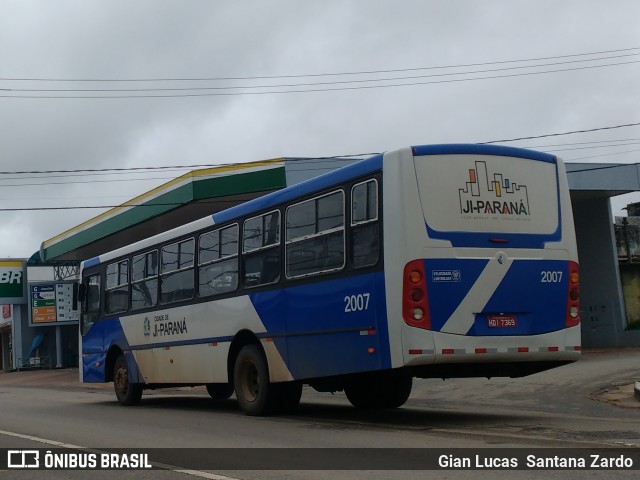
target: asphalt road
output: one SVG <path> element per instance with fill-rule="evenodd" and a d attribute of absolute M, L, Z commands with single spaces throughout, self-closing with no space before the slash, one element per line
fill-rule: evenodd
<path fill-rule="evenodd" d="M 149 392 L 138 407 L 120 407 L 108 385 L 77 385 L 74 372 L 56 371 L 0 374 L 0 449 L 55 449 L 88 448 L 98 456 L 113 449 L 152 450 L 158 471 L 39 471 L 13 470 L 0 472 L 0 479 L 141 479 L 236 478 L 241 479 L 412 478 L 608 478 L 637 478 L 638 471 L 611 470 L 593 471 L 506 471 L 492 470 L 440 471 L 402 470 L 413 465 L 411 456 L 430 453 L 411 449 L 441 449 L 452 456 L 485 452 L 504 457 L 516 451 L 526 453 L 537 452 L 539 448 L 578 448 L 625 447 L 640 452 L 640 401 L 633 398 L 632 383 L 640 378 L 640 349 L 626 349 L 587 353 L 579 363 L 520 379 L 417 380 L 411 397 L 403 408 L 385 412 L 363 412 L 352 409 L 343 394 L 329 395 L 305 389 L 299 411 L 293 416 L 259 418 L 243 416 L 234 399 L 219 403 L 212 402 L 201 388 Z M 222 459 L 242 465 L 263 457 L 268 459 L 263 466 L 279 470 L 227 470 L 215 468 Z M 348 465 L 351 460 L 359 469 L 331 470 L 336 465 Z M 388 470 L 364 470 L 368 465 L 379 469 L 383 461 L 388 461 Z M 185 461 L 194 472 L 177 473 Z M 221 448 L 244 449 L 220 451 Z M 299 470 L 311 466 L 314 470 Z"/>

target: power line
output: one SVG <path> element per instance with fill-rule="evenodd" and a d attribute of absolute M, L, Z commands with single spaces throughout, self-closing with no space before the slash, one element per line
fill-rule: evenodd
<path fill-rule="evenodd" d="M 130 92 L 163 92 L 196 91 L 209 91 L 214 90 L 218 91 L 246 89 L 283 88 L 351 84 L 405 80 L 451 76 L 470 75 L 474 74 L 534 68 L 587 62 L 640 55 L 640 53 L 590 59 L 584 59 L 533 65 L 529 65 L 470 71 L 464 72 L 456 72 L 422 75 L 369 79 L 341 80 L 333 81 L 302 83 L 238 86 L 196 87 L 175 87 L 123 89 L 119 88 L 83 89 L 85 88 L 63 89 L 41 88 L 37 89 L 7 88 L 8 92 L 55 92 L 78 93 L 88 92 L 93 93 Z M 620 64 L 633 63 L 639 63 L 636 61 L 622 63 Z M 610 65 L 596 65 L 592 67 L 608 66 Z"/>
<path fill-rule="evenodd" d="M 96 169 L 98 171 L 76 174 L 71 173 L 59 175 L 53 175 L 48 171 L 42 171 L 42 174 L 46 174 L 46 178 L 36 175 L 41 172 L 31 172 L 35 176 L 17 176 L 1 178 L 0 182 L 4 182 L 10 180 L 48 180 L 52 178 L 83 178 L 93 176 L 106 176 L 135 174 L 134 169 L 114 172 L 108 171 L 100 171 Z M 18 183 L 12 184 L 0 183 L 0 186 L 14 187 L 23 186 L 57 185 L 120 182 L 164 180 L 175 180 L 176 176 L 154 177 L 146 177 L 135 177 L 120 179 L 92 180 L 57 182 Z M 614 147 L 638 145 L 639 141 L 629 143 L 621 143 L 557 149 L 548 149 L 543 151 L 550 153 L 580 150 L 589 150 L 599 148 L 610 148 Z M 572 160 L 595 157 L 616 155 L 635 152 L 635 150 L 620 152 L 614 152 L 588 157 L 580 157 Z M 289 172 L 302 171 L 319 171 L 326 168 L 309 168 L 308 166 L 304 168 L 290 168 Z M 601 141 L 599 142 L 585 142 L 558 144 L 567 146 L 572 145 L 581 145 L 595 143 L 612 142 L 610 141 Z M 303 159 L 306 165 L 317 164 L 323 160 L 312 158 L 308 159 Z M 178 168 L 163 170 L 166 171 L 182 171 L 188 168 L 187 166 Z M 212 178 L 225 176 L 224 172 L 221 174 L 213 174 L 207 175 L 207 178 Z M 349 162 L 354 161 L 346 158 L 335 159 L 334 160 Z M 542 148 L 539 146 L 535 147 L 521 147 L 524 148 Z M 147 167 L 150 168 L 164 168 L 162 167 Z M 626 141 L 636 140 L 640 139 L 629 139 Z M 620 142 L 625 140 L 616 140 Z"/>
<path fill-rule="evenodd" d="M 9 175 L 40 174 L 47 175 L 57 173 L 84 173 L 121 172 L 126 173 L 138 171 L 144 171 L 167 170 L 172 169 L 177 170 L 218 167 L 241 166 L 247 163 L 235 163 L 213 164 L 194 164 L 162 166 L 128 167 L 91 169 L 69 169 L 47 170 L 1 171 L 0 175 Z M 477 144 L 485 144 L 504 143 L 517 141 L 551 137 L 610 130 L 636 126 L 640 126 L 640 122 L 609 126 L 556 133 L 481 142 Z M 285 160 L 289 162 L 306 162 L 307 164 L 317 162 L 323 160 L 338 160 L 342 159 L 361 158 L 380 154 L 380 152 L 367 152 L 369 153 L 349 154 L 330 156 L 319 156 L 310 158 L 298 157 L 289 157 Z M 539 148 L 544 146 L 528 147 L 526 148 Z M 581 142 L 584 143 L 600 143 L 598 142 Z M 153 179 L 165 179 L 163 177 Z M 572 145 L 570 144 L 559 144 L 562 145 Z M 615 140 L 618 141 L 627 141 L 625 140 Z"/>
<path fill-rule="evenodd" d="M 178 207 L 185 204 L 178 202 L 160 203 L 152 201 L 148 203 L 137 204 L 101 205 L 96 205 L 88 206 L 84 205 L 80 206 L 41 207 L 27 207 L 5 208 L 0 208 L 0 212 L 40 211 L 57 211 L 87 209 L 108 209 L 117 208 L 152 207 L 166 206 L 171 207 Z M 567 171 L 568 174 L 603 170 L 615 168 L 622 166 L 639 166 L 640 162 L 621 165 L 617 164 L 585 168 Z M 198 202 L 206 204 L 238 204 L 237 200 L 219 198 L 221 199 L 211 199 Z M 639 149 L 632 151 L 640 151 Z"/>
<path fill-rule="evenodd" d="M 174 169 L 177 170 L 200 168 L 237 167 L 251 165 L 247 163 L 231 162 L 232 163 L 212 164 L 200 164 L 182 165 L 160 166 L 134 167 L 105 168 L 93 169 L 71 169 L 49 170 L 11 171 L 0 171 L 0 175 L 37 174 L 68 173 L 118 172 L 148 171 Z M 368 152 L 370 153 L 350 154 L 331 156 L 303 157 L 287 157 L 287 161 L 292 162 L 303 162 L 308 163 L 323 160 L 337 160 L 371 156 L 379 154 L 379 152 Z"/>
<path fill-rule="evenodd" d="M 250 96 L 280 94 L 292 94 L 326 92 L 359 90 L 402 87 L 413 86 L 464 82 L 505 78 L 511 78 L 592 69 L 640 63 L 640 59 L 635 61 L 622 62 L 599 65 L 586 66 L 533 72 L 518 73 L 467 78 L 401 83 L 395 83 L 379 85 L 368 85 L 348 86 L 332 88 L 312 88 L 300 90 L 272 90 L 244 92 L 215 92 L 148 95 L 137 94 L 121 95 L 5 95 L 0 95 L 0 98 L 33 99 L 113 99 L 172 98 L 207 97 L 222 96 L 226 97 L 233 96 Z M 206 88 L 193 88 L 192 90 L 206 90 Z M 337 83 L 355 83 L 356 81 Z M 278 88 L 278 86 L 272 86 L 271 88 Z M 233 87 L 237 88 L 249 88 L 247 87 Z M 366 80 L 370 82 L 377 80 Z"/>
<path fill-rule="evenodd" d="M 177 177 L 146 177 L 144 178 L 132 178 L 116 179 L 94 180 L 76 180 L 64 182 L 52 182 L 22 183 L 0 184 L 1 187 L 17 187 L 34 186 L 63 185 L 88 184 L 122 182 L 139 181 L 164 180 L 175 180 Z M 306 167 L 297 169 L 293 168 L 288 170 L 290 172 L 302 171 L 306 172 L 315 171 L 327 171 L 327 167 L 313 168 Z M 223 172 L 219 174 L 206 175 L 206 178 L 220 178 L 226 176 Z"/>
<path fill-rule="evenodd" d="M 175 207 L 179 207 L 186 204 L 179 202 L 158 203 L 148 202 L 150 203 L 136 204 L 102 205 L 85 206 L 87 205 L 77 206 L 43 207 L 27 207 L 5 208 L 0 208 L 0 211 L 10 212 L 27 211 L 45 211 L 66 210 L 89 209 L 102 209 L 123 208 L 123 209 L 136 207 L 158 207 L 162 206 Z M 212 199 L 199 201 L 198 204 L 235 204 L 243 203 L 236 200 L 220 198 L 221 199 Z"/>
<path fill-rule="evenodd" d="M 570 162 L 578 160 L 582 160 L 586 159 L 602 157 L 609 157 L 614 155 L 618 155 L 637 152 L 640 151 L 640 149 L 632 149 L 634 150 L 629 150 L 621 152 L 611 152 L 609 153 L 596 155 L 580 157 L 565 160 L 569 162 Z"/>
<path fill-rule="evenodd" d="M 579 173 L 586 172 L 604 170 L 621 167 L 622 166 L 636 166 L 640 165 L 640 161 L 635 163 L 623 164 L 614 164 L 610 165 L 585 168 L 573 170 L 567 170 L 567 174 Z"/>
<path fill-rule="evenodd" d="M 534 139 L 568 135 L 582 133 L 588 133 L 598 131 L 602 131 L 635 126 L 639 126 L 640 122 L 636 122 L 638 123 L 633 123 L 602 127 L 564 132 L 523 137 L 508 139 L 497 140 L 482 142 L 477 142 L 480 144 L 485 144 L 504 143 L 525 140 L 529 140 Z"/>
<path fill-rule="evenodd" d="M 625 146 L 638 145 L 640 142 L 632 142 L 628 143 L 618 143 L 603 145 L 593 145 L 580 147 L 562 148 L 548 149 L 544 151 L 548 152 L 560 152 L 580 150 L 590 150 L 600 148 L 610 148 L 614 147 Z"/>
<path fill-rule="evenodd" d="M 629 138 L 625 139 L 616 139 L 595 141 L 581 142 L 575 142 L 555 144 L 540 145 L 526 146 L 521 148 L 527 148 L 531 149 L 563 146 L 578 145 L 586 145 L 595 144 L 610 143 L 621 142 L 640 141 L 640 138 Z M 610 145 L 603 145 L 604 148 Z"/>
<path fill-rule="evenodd" d="M 618 49 L 553 56 L 474 63 L 420 67 L 412 67 L 396 69 L 321 73 L 274 75 L 235 76 L 225 77 L 195 77 L 155 78 L 131 78 L 127 79 L 105 78 L 64 78 L 44 77 L 40 78 L 32 77 L 0 77 L 0 81 L 58 82 L 160 82 L 181 81 L 185 82 L 196 81 L 218 81 L 241 80 L 257 80 L 314 77 L 360 75 L 370 74 L 393 73 L 427 70 L 459 68 L 503 64 L 549 60 L 585 56 L 634 51 L 640 49 L 640 47 L 629 47 L 631 48 Z"/>

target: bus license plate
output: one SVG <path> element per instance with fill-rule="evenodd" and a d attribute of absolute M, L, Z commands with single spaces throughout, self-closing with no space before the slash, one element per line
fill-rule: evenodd
<path fill-rule="evenodd" d="M 517 320 L 515 316 L 511 315 L 502 315 L 498 316 L 487 316 L 488 328 L 513 328 L 517 327 Z"/>

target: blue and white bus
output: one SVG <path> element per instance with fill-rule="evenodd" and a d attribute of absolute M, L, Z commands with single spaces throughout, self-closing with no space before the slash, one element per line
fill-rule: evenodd
<path fill-rule="evenodd" d="M 81 307 L 82 378 L 83 382 L 113 382 L 119 403 L 130 406 L 139 402 L 144 389 L 203 384 L 214 399 L 227 399 L 235 392 L 240 408 L 251 416 L 291 410 L 299 404 L 303 383 L 321 391 L 342 391 L 357 408 L 391 408 L 401 406 L 410 395 L 413 378 L 524 376 L 578 360 L 581 351 L 578 259 L 568 185 L 563 162 L 554 155 L 510 147 L 467 144 L 415 146 L 378 155 L 82 262 Z"/>

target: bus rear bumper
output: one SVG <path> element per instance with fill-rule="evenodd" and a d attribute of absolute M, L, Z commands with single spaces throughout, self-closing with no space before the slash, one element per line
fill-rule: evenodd
<path fill-rule="evenodd" d="M 580 325 L 559 331 L 529 336 L 468 336 L 425 331 L 413 335 L 408 346 L 405 338 L 404 366 L 464 364 L 468 365 L 481 364 L 506 364 L 537 363 L 539 367 L 549 362 L 562 364 L 577 361 L 581 355 Z M 432 348 L 421 348 L 421 345 L 432 345 Z M 497 369 L 504 370 L 504 365 Z"/>

